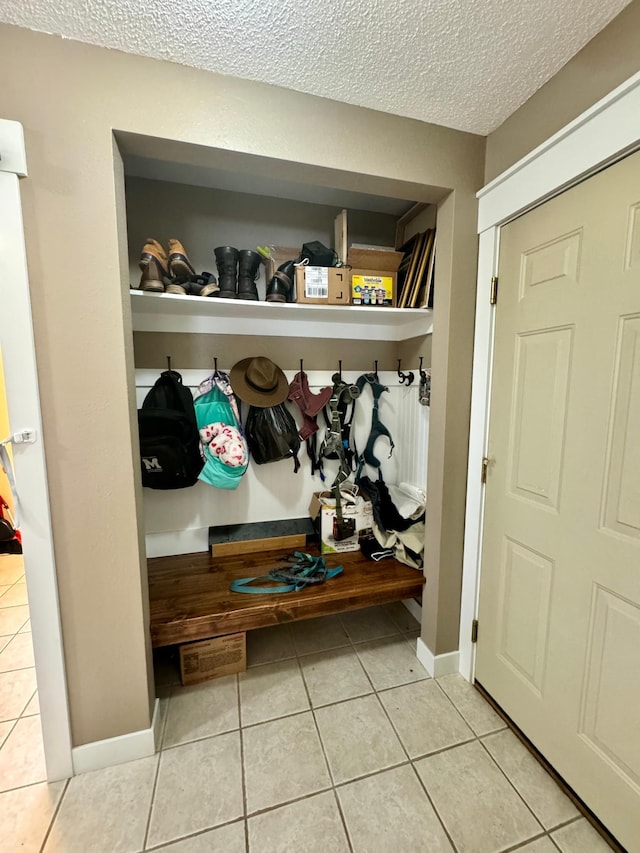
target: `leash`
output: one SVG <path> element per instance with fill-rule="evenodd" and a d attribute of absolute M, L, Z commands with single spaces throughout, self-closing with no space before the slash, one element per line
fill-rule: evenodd
<path fill-rule="evenodd" d="M 267 575 L 237 579 L 231 582 L 230 587 L 231 592 L 260 594 L 293 592 L 300 591 L 310 585 L 319 584 L 336 576 L 343 572 L 342 565 L 332 569 L 327 568 L 323 557 L 314 557 L 308 554 L 300 552 L 295 552 L 283 559 L 290 565 L 279 568 L 274 568 Z M 280 585 L 267 587 L 251 586 L 254 581 L 276 581 Z"/>

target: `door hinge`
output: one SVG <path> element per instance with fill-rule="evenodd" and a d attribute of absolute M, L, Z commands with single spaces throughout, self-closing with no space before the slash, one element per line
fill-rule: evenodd
<path fill-rule="evenodd" d="M 475 619 L 472 621 L 471 640 L 472 643 L 476 643 L 478 636 L 478 621 L 479 620 Z"/>
<path fill-rule="evenodd" d="M 482 463 L 481 476 L 481 484 L 485 484 L 487 480 L 487 475 L 489 463 L 488 457 L 483 457 Z"/>
<path fill-rule="evenodd" d="M 491 305 L 495 305 L 497 303 L 498 283 L 498 276 L 493 276 L 491 280 L 490 303 Z"/>

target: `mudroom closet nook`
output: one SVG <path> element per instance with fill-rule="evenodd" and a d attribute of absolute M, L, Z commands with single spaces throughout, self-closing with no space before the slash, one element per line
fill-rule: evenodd
<path fill-rule="evenodd" d="M 334 220 L 347 210 L 349 245 L 392 247 L 434 227 L 444 190 L 342 175 L 293 163 L 280 165 L 289 178 L 275 179 L 261 157 L 156 140 L 132 134 L 116 134 L 124 166 L 125 197 L 119 207 L 122 250 L 126 244 L 127 263 L 120 262 L 130 294 L 137 408 L 171 358 L 171 367 L 193 391 L 217 368 L 227 372 L 240 360 L 258 356 L 269 358 L 283 370 L 289 383 L 303 364 L 312 393 L 331 385 L 336 372 L 351 384 L 364 374 L 375 374 L 387 390 L 380 399 L 380 414 L 396 445 L 393 455 L 380 441 L 376 447 L 385 481 L 427 494 L 430 407 L 418 400 L 421 370 L 430 369 L 434 311 L 426 308 L 401 308 L 372 305 L 325 305 L 265 302 L 267 283 L 263 264 L 257 282 L 258 300 L 226 299 L 167 292 L 144 292 L 140 287 L 139 257 L 145 241 L 178 239 L 198 274 L 216 273 L 214 247 L 298 247 L 312 239 L 334 247 Z M 239 595 L 228 591 L 231 579 L 259 573 L 271 554 L 248 554 L 217 558 L 209 553 L 209 527 L 308 518 L 311 497 L 329 486 L 335 470 L 330 469 L 326 484 L 313 474 L 303 442 L 300 451 L 301 470 L 295 475 L 290 459 L 259 467 L 252 461 L 237 491 L 227 492 L 200 482 L 190 488 L 165 491 L 142 489 L 142 511 L 149 586 L 151 645 L 162 647 L 395 601 L 408 601 L 418 615 L 425 582 L 424 572 L 391 559 L 375 562 L 358 553 L 331 554 L 327 563 L 345 566 L 344 578 L 294 592 L 270 596 Z M 353 431 L 357 448 L 365 446 L 371 421 L 371 396 L 366 394 L 355 410 Z M 439 287 L 446 288 L 446 259 L 435 277 L 436 307 Z M 452 240 L 445 218 L 443 248 Z M 439 376 L 432 377 L 437 401 Z"/>

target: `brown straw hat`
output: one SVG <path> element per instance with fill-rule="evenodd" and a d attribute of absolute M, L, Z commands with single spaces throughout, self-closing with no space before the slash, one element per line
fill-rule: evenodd
<path fill-rule="evenodd" d="M 288 395 L 289 384 L 284 373 L 276 364 L 266 357 L 250 357 L 240 361 L 233 366 L 230 372 L 230 383 L 235 394 L 243 401 L 257 407 L 265 407 L 274 406 L 285 401 Z"/>

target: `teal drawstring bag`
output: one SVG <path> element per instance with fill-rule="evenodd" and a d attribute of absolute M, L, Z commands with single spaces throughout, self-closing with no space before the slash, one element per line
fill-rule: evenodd
<path fill-rule="evenodd" d="M 236 489 L 248 466 L 248 448 L 228 396 L 214 381 L 210 390 L 201 395 L 194 400 L 196 419 L 203 446 L 205 463 L 197 478 L 214 487 L 230 490 Z"/>

